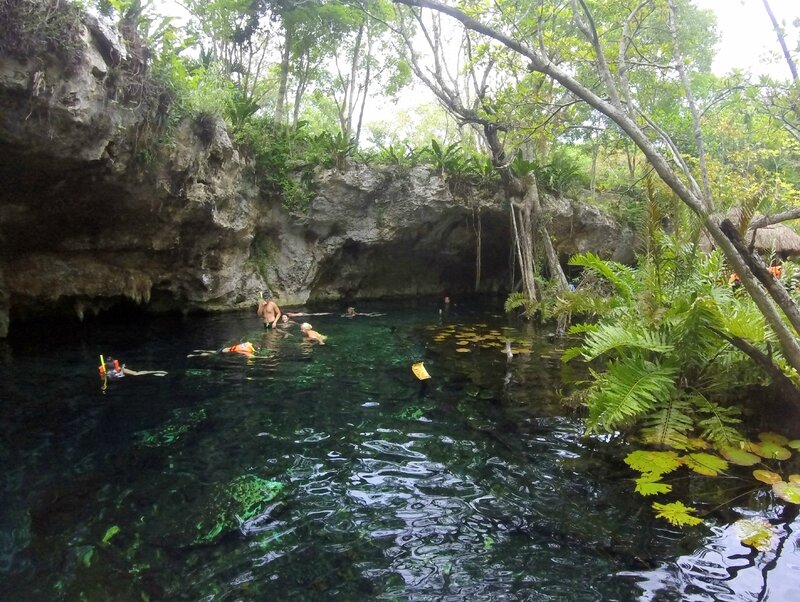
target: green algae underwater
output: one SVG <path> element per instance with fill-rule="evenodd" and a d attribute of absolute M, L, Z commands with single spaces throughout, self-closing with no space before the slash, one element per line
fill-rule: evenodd
<path fill-rule="evenodd" d="M 766 599 L 800 599 L 797 510 L 780 504 L 761 489 L 731 494 L 732 481 L 682 479 L 680 486 L 706 509 L 704 525 L 682 531 L 655 517 L 647 500 L 632 493 L 636 476 L 623 461 L 632 448 L 620 441 L 584 437 L 580 415 L 560 402 L 586 374 L 559 359 L 568 342 L 553 341 L 546 330 L 508 320 L 496 302 L 461 306 L 441 317 L 437 304 L 422 302 L 359 306 L 384 316 L 344 318 L 339 311 L 311 318 L 315 329 L 329 337 L 324 348 L 304 341 L 297 326 L 264 333 L 254 312 L 212 316 L 139 318 L 133 328 L 124 320 L 95 320 L 41 336 L 12 337 L 1 350 L 0 476 L 0 600 L 86 600 L 243 599 L 509 600 Z M 135 370 L 167 370 L 166 378 L 126 377 L 101 390 L 95 366 L 98 353 L 114 354 Z M 764 552 L 744 545 L 735 534 L 735 519 L 758 515 L 769 523 L 777 543 Z M 230 354 L 186 358 L 195 349 L 214 349 L 249 339 L 260 349 L 253 359 Z M 421 383 L 410 369 L 421 360 L 432 378 Z M 741 497 L 721 509 L 714 509 L 735 495 Z"/>

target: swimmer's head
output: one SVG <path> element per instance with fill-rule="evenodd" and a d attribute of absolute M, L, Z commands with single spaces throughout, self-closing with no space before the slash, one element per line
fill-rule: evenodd
<path fill-rule="evenodd" d="M 354 307 L 348 307 L 346 310 L 346 315 L 349 316 L 354 316 L 356 313 L 356 311 Z"/>
<path fill-rule="evenodd" d="M 285 314 L 282 314 L 281 319 L 283 323 L 288 323 L 289 321 L 289 316 Z"/>
<path fill-rule="evenodd" d="M 301 324 L 301 330 L 305 331 L 306 330 L 310 330 L 312 329 L 312 325 L 310 323 L 306 322 L 305 322 Z"/>
<path fill-rule="evenodd" d="M 262 294 L 262 298 L 265 300 L 267 300 L 271 299 L 271 295 L 270 292 L 265 290 Z"/>

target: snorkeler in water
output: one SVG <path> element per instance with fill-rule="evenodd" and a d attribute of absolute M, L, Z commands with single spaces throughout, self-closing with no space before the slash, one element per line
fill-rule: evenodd
<path fill-rule="evenodd" d="M 254 357 L 258 349 L 249 341 L 218 349 L 219 350 L 206 350 L 198 349 L 194 351 L 186 357 L 208 356 L 222 353 L 235 353 L 249 357 Z"/>
<path fill-rule="evenodd" d="M 101 378 L 105 380 L 106 378 L 117 379 L 127 376 L 140 376 L 144 375 L 161 376 L 166 376 L 168 372 L 160 370 L 149 370 L 137 371 L 127 368 L 125 364 L 120 364 L 120 360 L 110 357 L 106 361 L 101 354 L 101 364 L 97 367 Z"/>

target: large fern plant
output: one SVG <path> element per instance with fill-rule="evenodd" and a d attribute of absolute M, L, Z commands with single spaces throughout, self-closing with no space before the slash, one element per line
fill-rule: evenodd
<path fill-rule="evenodd" d="M 736 412 L 725 404 L 734 391 L 748 385 L 767 381 L 747 356 L 729 343 L 734 338 L 764 350 L 771 342 L 760 313 L 746 297 L 736 295 L 727 287 L 722 259 L 718 254 L 698 254 L 695 247 L 677 242 L 662 234 L 654 233 L 636 269 L 586 254 L 573 257 L 570 264 L 583 267 L 587 286 L 580 287 L 578 293 L 563 301 L 559 311 L 595 316 L 597 321 L 573 326 L 572 332 L 585 334 L 582 344 L 565 352 L 564 361 L 580 357 L 589 364 L 592 377 L 590 387 L 581 394 L 588 409 L 587 433 L 612 432 L 636 429 L 646 443 L 682 449 L 688 448 L 692 437 L 699 436 L 718 445 L 729 445 L 741 438 L 736 429 L 739 420 Z"/>

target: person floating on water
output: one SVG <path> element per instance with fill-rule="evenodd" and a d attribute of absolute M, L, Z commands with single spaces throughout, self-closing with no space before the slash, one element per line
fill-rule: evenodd
<path fill-rule="evenodd" d="M 100 358 L 101 362 L 98 368 L 99 373 L 101 378 L 105 380 L 106 378 L 117 379 L 127 376 L 140 376 L 144 375 L 161 376 L 166 376 L 168 372 L 160 370 L 152 370 L 136 371 L 128 368 L 117 359 L 110 357 L 106 361 L 101 354 Z"/>
<path fill-rule="evenodd" d="M 301 326 L 301 331 L 304 337 L 308 338 L 309 340 L 316 341 L 321 345 L 325 345 L 325 341 L 327 337 L 314 330 L 311 324 L 305 321 Z"/>
<path fill-rule="evenodd" d="M 273 328 L 277 327 L 278 321 L 281 316 L 281 311 L 277 304 L 272 300 L 269 291 L 264 291 L 258 305 L 257 315 L 263 319 L 265 329 Z"/>
<path fill-rule="evenodd" d="M 345 314 L 343 314 L 343 317 L 352 318 L 352 317 L 361 316 L 371 317 L 382 316 L 386 314 L 376 312 L 366 313 L 360 313 L 356 311 L 355 307 L 347 307 Z"/>
<path fill-rule="evenodd" d="M 195 350 L 190 354 L 186 356 L 188 357 L 207 356 L 222 353 L 235 353 L 249 357 L 254 357 L 258 349 L 249 341 L 218 349 L 220 350 L 205 350 L 199 349 Z"/>

